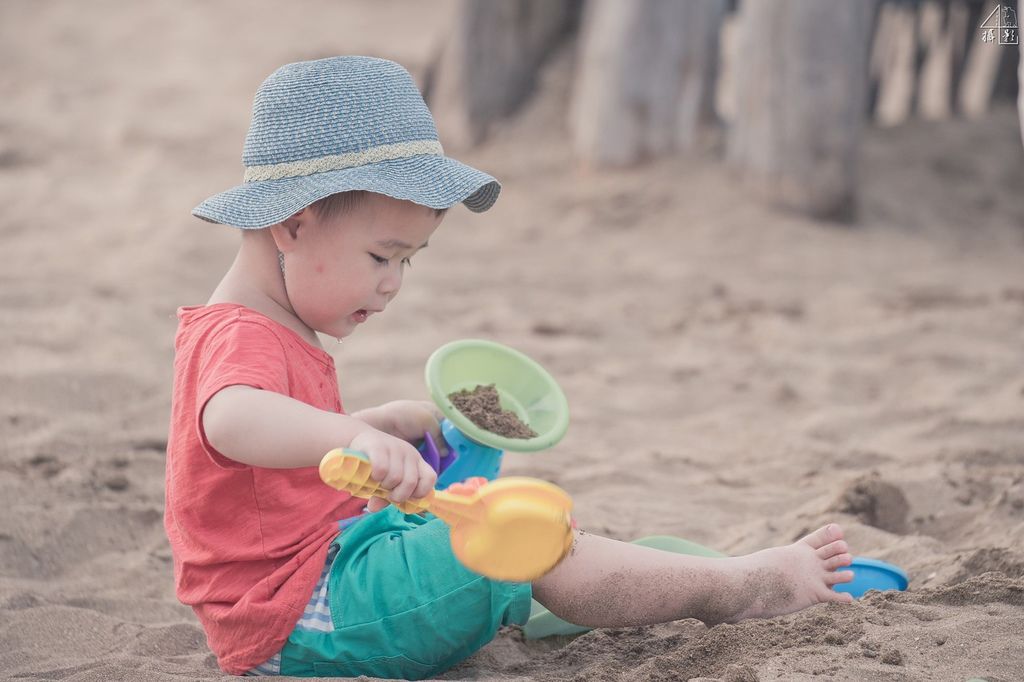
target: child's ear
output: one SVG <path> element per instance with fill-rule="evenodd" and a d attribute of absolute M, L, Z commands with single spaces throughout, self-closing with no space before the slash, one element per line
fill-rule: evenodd
<path fill-rule="evenodd" d="M 306 219 L 308 215 L 307 209 L 302 209 L 295 214 L 279 223 L 274 225 L 269 228 L 276 245 L 279 252 L 286 253 L 291 251 L 294 247 L 295 243 L 298 239 L 301 228 L 305 225 Z"/>

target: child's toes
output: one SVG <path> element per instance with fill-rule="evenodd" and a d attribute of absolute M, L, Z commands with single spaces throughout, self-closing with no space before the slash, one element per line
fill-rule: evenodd
<path fill-rule="evenodd" d="M 804 537 L 801 541 L 808 544 L 814 549 L 818 549 L 843 538 L 843 533 L 841 528 L 838 524 L 832 523 L 824 526 Z"/>
<path fill-rule="evenodd" d="M 851 571 L 836 571 L 827 573 L 825 577 L 825 583 L 830 586 L 843 583 L 851 582 L 854 577 L 854 573 Z"/>
<path fill-rule="evenodd" d="M 817 549 L 816 552 L 817 556 L 821 559 L 827 559 L 838 554 L 840 554 L 848 552 L 849 548 L 847 544 L 844 540 L 837 540 L 837 541 L 829 543 Z"/>
<path fill-rule="evenodd" d="M 852 561 L 852 555 L 848 553 L 841 553 L 824 560 L 824 568 L 829 571 L 833 571 L 841 567 L 850 565 Z"/>

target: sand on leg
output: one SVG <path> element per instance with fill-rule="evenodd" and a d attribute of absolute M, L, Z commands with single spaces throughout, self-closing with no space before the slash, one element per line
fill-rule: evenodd
<path fill-rule="evenodd" d="M 589 627 L 619 627 L 666 622 L 683 618 L 696 618 L 710 625 L 749 618 L 768 617 L 790 613 L 821 602 L 851 602 L 850 595 L 832 591 L 832 585 L 853 580 L 850 571 L 835 571 L 853 561 L 838 524 L 827 524 L 794 543 L 738 557 L 712 558 L 675 554 L 578 531 L 572 552 L 555 569 L 533 583 L 534 598 L 563 620 Z"/>

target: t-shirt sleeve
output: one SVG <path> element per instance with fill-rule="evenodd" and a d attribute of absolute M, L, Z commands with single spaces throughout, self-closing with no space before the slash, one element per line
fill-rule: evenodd
<path fill-rule="evenodd" d="M 209 443 L 203 428 L 202 415 L 207 403 L 219 391 L 231 385 L 242 385 L 288 395 L 289 384 L 288 369 L 283 345 L 274 331 L 257 321 L 238 319 L 231 322 L 210 334 L 199 349 L 195 423 L 202 446 L 215 464 L 228 468 L 245 468 L 247 465 L 224 456 Z"/>

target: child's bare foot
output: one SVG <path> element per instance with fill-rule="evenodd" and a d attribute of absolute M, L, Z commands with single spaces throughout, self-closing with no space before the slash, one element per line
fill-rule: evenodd
<path fill-rule="evenodd" d="M 853 579 L 853 571 L 834 571 L 841 567 L 850 565 L 852 558 L 841 527 L 833 523 L 820 528 L 793 544 L 764 550 L 746 556 L 736 557 L 742 576 L 742 593 L 748 605 L 728 621 L 734 621 L 749 618 L 768 618 L 794 612 L 818 603 L 827 602 L 849 603 L 854 600 L 850 594 L 836 592 L 831 589 L 834 584 L 849 582 Z"/>

